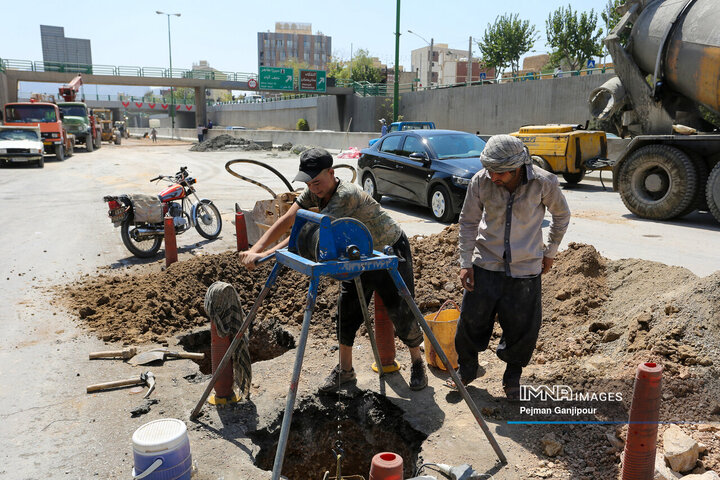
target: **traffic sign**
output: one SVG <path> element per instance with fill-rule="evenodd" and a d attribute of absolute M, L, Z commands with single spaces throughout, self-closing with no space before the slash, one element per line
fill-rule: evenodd
<path fill-rule="evenodd" d="M 308 70 L 300 69 L 300 80 L 299 91 L 310 92 L 326 92 L 326 72 L 321 70 Z"/>
<path fill-rule="evenodd" d="M 249 88 L 254 90 L 258 88 L 258 84 L 257 80 L 253 79 L 249 79 L 247 83 Z"/>
<path fill-rule="evenodd" d="M 591 59 L 587 61 L 587 68 L 595 68 L 595 60 Z"/>
<path fill-rule="evenodd" d="M 294 84 L 293 77 L 294 73 L 292 68 L 276 67 L 259 67 L 259 88 L 263 90 L 294 90 Z"/>

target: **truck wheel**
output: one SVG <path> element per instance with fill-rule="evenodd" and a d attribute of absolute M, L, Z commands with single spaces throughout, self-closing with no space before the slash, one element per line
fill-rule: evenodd
<path fill-rule="evenodd" d="M 696 196 L 698 184 L 697 171 L 693 161 L 682 151 L 674 147 L 665 145 L 649 145 L 636 150 L 621 167 L 619 171 L 618 188 L 622 201 L 631 212 L 642 218 L 665 220 L 673 218 L 685 211 L 692 203 Z"/>
<path fill-rule="evenodd" d="M 38 162 L 36 164 L 38 168 L 44 168 L 44 157 L 40 156 L 42 157 L 36 161 Z"/>
<path fill-rule="evenodd" d="M 552 173 L 553 171 L 549 163 L 543 158 L 539 156 L 535 155 L 534 155 L 530 158 L 532 158 L 533 164 L 537 166 L 542 169 Z"/>
<path fill-rule="evenodd" d="M 572 185 L 577 185 L 584 177 L 586 172 L 584 169 L 579 172 L 573 173 L 568 172 L 564 172 L 562 175 L 567 184 Z"/>
<path fill-rule="evenodd" d="M 85 147 L 87 152 L 91 152 L 94 150 L 94 146 L 93 139 L 89 136 L 85 138 Z"/>
<path fill-rule="evenodd" d="M 707 210 L 706 195 L 706 184 L 709 173 L 709 168 L 703 156 L 693 151 L 686 151 L 685 153 L 689 156 L 696 170 L 697 178 L 697 188 L 695 197 L 688 207 L 677 216 L 681 217 L 689 214 L 696 210 Z"/>
<path fill-rule="evenodd" d="M 710 173 L 706 185 L 706 198 L 709 210 L 715 219 L 720 223 L 720 163 L 717 163 Z"/>
<path fill-rule="evenodd" d="M 98 135 L 99 136 L 95 137 L 95 147 L 96 149 L 100 149 L 102 145 L 102 141 L 100 136 Z"/>
<path fill-rule="evenodd" d="M 66 154 L 66 158 L 69 158 L 73 156 L 74 154 L 74 141 L 70 143 L 70 147 L 67 151 Z"/>
<path fill-rule="evenodd" d="M 55 150 L 55 156 L 58 161 L 64 161 L 65 159 L 65 155 L 64 146 L 62 145 L 56 145 Z"/>

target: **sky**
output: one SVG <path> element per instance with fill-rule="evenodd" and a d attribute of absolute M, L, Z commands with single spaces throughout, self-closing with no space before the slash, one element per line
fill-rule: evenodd
<path fill-rule="evenodd" d="M 241 72 L 257 72 L 257 32 L 274 31 L 276 21 L 312 23 L 312 30 L 332 37 L 332 53 L 348 60 L 360 47 L 390 66 L 394 64 L 396 12 L 397 0 L 367 0 L 361 1 L 291 0 L 241 1 L 207 0 L 203 2 L 186 0 L 125 0 L 118 2 L 105 2 L 78 0 L 63 7 L 55 0 L 29 0 L 23 3 L 1 0 L 0 11 L 6 20 L 0 32 L 0 58 L 42 61 L 40 25 L 63 26 L 66 37 L 91 39 L 93 64 L 151 67 L 167 67 L 169 63 L 167 16 L 155 14 L 156 10 L 182 15 L 170 18 L 173 67 L 189 69 L 200 60 L 207 60 L 212 67 L 222 71 Z M 608 0 L 511 0 L 507 1 L 469 0 L 402 0 L 400 10 L 400 64 L 410 70 L 410 51 L 428 45 L 420 38 L 407 32 L 408 28 L 428 40 L 467 52 L 469 36 L 481 38 L 488 24 L 504 13 L 519 13 L 521 19 L 530 21 L 540 34 L 534 49 L 539 53 L 546 53 L 545 21 L 550 13 L 559 7 L 571 4 L 575 10 L 601 12 Z M 473 55 L 480 55 L 475 45 Z"/>

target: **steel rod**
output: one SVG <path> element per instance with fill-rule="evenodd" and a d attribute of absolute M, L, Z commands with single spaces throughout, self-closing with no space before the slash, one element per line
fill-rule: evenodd
<path fill-rule="evenodd" d="M 432 331 L 412 298 L 409 291 L 397 269 L 393 268 L 388 270 L 400 294 L 407 303 L 413 312 L 418 322 L 430 341 L 433 347 L 448 371 L 459 391 L 484 433 L 500 461 L 504 464 L 507 464 L 507 460 L 500 447 L 489 428 L 477 406 L 470 396 L 457 373 L 450 363 L 447 357 Z"/>
<path fill-rule="evenodd" d="M 234 339 L 222 359 L 200 399 L 190 415 L 190 419 L 194 419 L 198 416 L 203 405 L 222 372 L 240 343 L 244 334 L 255 317 L 260 306 L 276 279 L 282 266 L 276 263 L 273 268 L 267 280 L 263 289 L 258 296 L 252 308 L 244 320 Z M 269 257 L 263 258 L 268 260 Z"/>
<path fill-rule="evenodd" d="M 380 389 L 380 394 L 386 395 L 384 377 L 384 370 L 381 361 L 380 356 L 372 326 L 370 322 L 367 304 L 365 300 L 364 292 L 360 276 L 356 276 L 354 280 L 362 312 L 365 325 L 371 344 L 376 364 L 378 367 L 378 373 Z"/>
<path fill-rule="evenodd" d="M 287 442 L 298 386 L 309 329 L 310 322 L 316 299 L 319 281 L 319 276 L 311 276 L 307 299 L 307 304 L 305 310 L 303 323 L 295 360 L 292 377 L 289 390 L 279 439 L 273 466 L 272 476 L 272 480 L 279 480 L 281 474 Z"/>

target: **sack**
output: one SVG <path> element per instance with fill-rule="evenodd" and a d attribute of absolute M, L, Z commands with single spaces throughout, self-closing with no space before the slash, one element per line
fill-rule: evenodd
<path fill-rule="evenodd" d="M 449 361 L 454 370 L 458 368 L 458 357 L 455 347 L 454 341 L 457 328 L 457 323 L 460 317 L 460 310 L 456 303 L 452 300 L 447 300 L 440 308 L 437 313 L 423 316 L 429 327 Z M 428 364 L 446 371 L 445 366 L 430 342 L 426 334 L 424 334 L 424 340 L 426 360 Z M 449 305 L 455 306 L 453 308 L 445 308 Z"/>
<path fill-rule="evenodd" d="M 128 195 L 133 206 L 134 218 L 134 222 L 155 223 L 163 223 L 163 212 L 162 203 L 156 195 L 136 194 Z"/>

